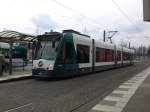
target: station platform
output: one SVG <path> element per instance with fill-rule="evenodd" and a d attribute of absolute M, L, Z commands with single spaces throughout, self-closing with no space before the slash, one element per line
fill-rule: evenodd
<path fill-rule="evenodd" d="M 129 101 L 123 110 L 123 112 L 150 112 L 150 75 L 148 75 L 148 76 L 144 81 L 139 87 L 136 92 L 133 96 Z M 150 74 L 150 71 L 149 72 Z"/>
<path fill-rule="evenodd" d="M 10 76 L 8 71 L 6 72 L 4 71 L 2 76 L 0 76 L 0 83 L 7 82 L 11 81 L 24 79 L 32 77 L 31 71 L 32 67 L 31 65 L 24 67 L 24 71 L 22 67 L 13 68 L 12 75 L 11 74 Z"/>
<path fill-rule="evenodd" d="M 133 77 L 127 81 L 123 83 L 110 94 L 107 96 L 101 101 L 92 108 L 89 112 L 150 112 L 150 67 Z"/>

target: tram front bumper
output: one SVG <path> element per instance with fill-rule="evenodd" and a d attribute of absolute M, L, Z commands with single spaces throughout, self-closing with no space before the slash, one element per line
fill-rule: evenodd
<path fill-rule="evenodd" d="M 44 77 L 42 78 L 47 77 L 53 77 L 53 75 L 52 70 L 47 70 L 39 68 L 35 69 L 32 69 L 32 75 L 36 77 Z"/>

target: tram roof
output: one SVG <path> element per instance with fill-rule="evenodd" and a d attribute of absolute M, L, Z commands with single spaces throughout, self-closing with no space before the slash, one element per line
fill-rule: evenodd
<path fill-rule="evenodd" d="M 72 33 L 84 36 L 85 37 L 91 38 L 90 37 L 89 35 L 83 34 L 77 31 L 70 29 L 66 30 L 63 30 L 63 33 Z"/>
<path fill-rule="evenodd" d="M 8 42 L 12 40 L 13 41 L 18 42 L 16 41 L 20 42 L 23 41 L 23 42 L 27 41 L 31 41 L 36 40 L 36 36 L 35 35 L 27 34 L 15 31 L 9 30 L 3 30 L 5 31 L 1 31 L 0 34 L 0 41 L 3 42 Z"/>
<path fill-rule="evenodd" d="M 49 36 L 60 36 L 62 34 L 58 32 L 45 32 L 44 34 L 40 35 L 38 35 L 38 37 Z"/>

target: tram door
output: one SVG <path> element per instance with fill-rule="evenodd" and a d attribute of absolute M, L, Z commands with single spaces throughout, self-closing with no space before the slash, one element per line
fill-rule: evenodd
<path fill-rule="evenodd" d="M 73 64 L 73 45 L 71 43 L 67 42 L 66 42 L 64 46 L 64 51 L 63 49 L 64 53 L 64 61 L 65 63 L 63 64 L 67 65 L 70 64 L 68 65 Z"/>
<path fill-rule="evenodd" d="M 72 42 L 68 41 L 67 41 L 63 43 L 60 49 L 59 56 L 57 64 L 57 70 L 59 70 L 65 72 L 65 71 L 67 72 L 71 71 L 70 72 L 76 71 L 74 70 L 77 70 L 78 66 L 76 62 L 76 54 L 75 50 L 74 45 Z"/>

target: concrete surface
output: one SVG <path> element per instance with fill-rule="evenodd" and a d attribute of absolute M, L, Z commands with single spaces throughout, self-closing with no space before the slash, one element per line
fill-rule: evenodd
<path fill-rule="evenodd" d="M 127 105 L 124 109 L 123 112 L 150 112 L 150 74 L 143 83 L 136 92 Z M 150 70 L 149 71 L 150 73 Z"/>
<path fill-rule="evenodd" d="M 130 101 L 133 95 L 137 96 L 136 90 L 138 89 L 140 85 L 144 85 L 142 84 L 145 79 L 149 76 L 150 78 L 150 67 L 149 67 L 143 71 L 130 79 L 127 81 L 123 83 L 115 90 L 109 95 L 107 96 L 101 101 L 92 108 L 89 112 L 95 112 L 93 111 L 98 112 L 122 112 L 124 108 L 124 112 L 142 112 L 140 111 L 144 112 L 149 112 L 148 108 L 146 108 L 145 111 L 144 110 L 144 108 L 141 108 L 142 106 L 140 105 L 144 105 L 144 107 L 146 106 L 145 103 L 149 104 L 150 102 L 150 101 L 145 102 L 147 101 L 143 99 L 142 99 L 138 101 L 136 99 L 132 100 L 137 103 L 135 103 L 129 104 L 128 101 Z M 148 98 L 149 97 L 143 94 L 139 94 L 144 98 Z M 141 109 L 137 111 L 138 108 L 136 107 L 140 107 L 140 108 Z M 143 102 L 143 104 L 139 104 L 141 103 Z M 125 107 L 126 105 L 126 109 Z M 146 91 L 146 88 L 145 89 Z M 130 108 L 130 111 L 129 110 Z"/>
<path fill-rule="evenodd" d="M 0 112 L 54 112 L 85 112 L 89 111 L 92 107 L 108 95 L 122 83 L 128 80 L 149 66 L 150 66 L 150 62 L 146 61 L 147 62 L 137 63 L 133 66 L 117 69 L 106 71 L 80 77 L 71 78 L 58 80 L 45 80 L 33 79 L 17 81 L 8 83 L 4 83 L 0 84 Z M 107 102 L 102 102 L 105 103 L 109 103 Z M 111 101 L 110 106 L 112 103 Z"/>

